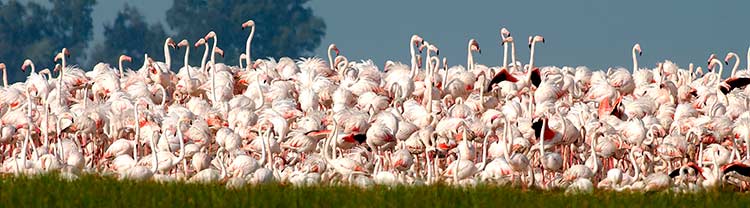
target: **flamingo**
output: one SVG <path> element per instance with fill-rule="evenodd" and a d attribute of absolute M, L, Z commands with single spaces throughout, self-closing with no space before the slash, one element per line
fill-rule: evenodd
<path fill-rule="evenodd" d="M 250 33 L 247 39 L 245 49 L 246 59 L 246 71 L 249 71 L 251 66 L 253 66 L 252 62 L 251 49 L 250 51 L 251 45 L 251 44 L 255 31 L 255 22 L 252 20 L 248 20 L 242 24 L 242 28 L 243 30 L 248 27 L 250 27 Z"/>

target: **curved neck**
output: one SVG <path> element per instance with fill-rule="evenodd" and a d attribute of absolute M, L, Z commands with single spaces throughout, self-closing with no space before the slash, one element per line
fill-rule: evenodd
<path fill-rule="evenodd" d="M 164 109 L 164 107 L 166 100 L 166 94 L 167 96 L 165 88 L 160 84 L 156 86 L 158 87 L 158 89 L 162 91 L 162 99 L 160 105 L 161 108 Z"/>
<path fill-rule="evenodd" d="M 212 96 L 213 100 L 212 101 L 214 106 L 217 106 L 217 95 L 215 85 L 216 87 L 216 82 L 215 78 L 216 74 L 215 62 L 211 61 L 211 86 Z"/>
<path fill-rule="evenodd" d="M 429 115 L 432 115 L 432 102 L 433 96 L 432 91 L 433 87 L 432 76 L 426 76 L 424 82 L 425 80 L 426 89 L 425 90 L 426 96 L 425 94 L 426 99 L 425 106 L 426 110 Z M 431 74 L 431 70 L 430 68 L 432 67 L 430 63 L 431 62 L 428 58 L 427 62 L 428 62 L 427 66 L 425 66 L 427 69 L 428 74 L 427 75 Z M 429 49 L 427 49 L 427 56 L 429 56 Z"/>
<path fill-rule="evenodd" d="M 471 41 L 467 48 L 467 71 L 472 71 L 474 63 L 473 58 L 471 51 Z"/>
<path fill-rule="evenodd" d="M 209 49 L 209 47 L 207 43 L 203 45 L 205 46 L 203 56 L 201 62 L 201 71 L 205 71 L 206 69 L 206 63 L 208 55 Z"/>
<path fill-rule="evenodd" d="M 544 136 L 547 123 L 547 119 L 544 119 L 543 121 L 541 133 L 540 138 L 540 156 L 543 161 L 545 153 L 544 140 Z"/>
<path fill-rule="evenodd" d="M 257 105 L 255 110 L 259 110 L 264 108 L 262 107 L 265 106 L 265 96 L 261 87 L 260 80 L 259 82 L 260 78 L 256 79 L 256 83 L 257 89 L 261 99 L 261 101 L 259 105 Z M 257 74 L 259 74 L 258 77 L 260 77 L 260 73 Z"/>
<path fill-rule="evenodd" d="M 156 149 L 154 145 L 155 142 L 153 138 L 152 137 L 150 144 L 149 143 L 152 153 L 152 164 L 151 171 L 152 173 L 156 173 L 158 169 L 158 161 Z"/>
<path fill-rule="evenodd" d="M 167 70 L 171 70 L 171 57 L 169 49 L 169 40 L 166 40 L 163 47 L 165 59 L 165 65 L 166 63 Z"/>
<path fill-rule="evenodd" d="M 597 143 L 598 135 L 599 134 L 595 133 L 591 141 L 591 157 L 593 164 L 593 168 L 592 172 L 596 175 L 598 171 L 599 167 L 598 166 L 598 160 L 596 154 L 595 147 Z M 564 122 L 566 121 L 562 121 L 560 122 Z"/>
<path fill-rule="evenodd" d="M 515 48 L 515 44 L 514 42 L 510 42 L 511 46 L 511 60 L 514 65 L 514 66 L 511 71 L 512 72 L 514 72 L 517 66 L 516 65 L 516 56 L 515 52 L 516 52 Z"/>
<path fill-rule="evenodd" d="M 174 166 L 178 164 L 184 159 L 185 155 L 185 144 L 183 140 L 183 137 L 181 129 L 182 120 L 181 120 L 179 121 L 178 121 L 176 130 L 177 132 L 177 136 L 179 141 L 180 147 L 180 152 L 178 157 L 176 161 L 174 161 L 172 165 Z"/>
<path fill-rule="evenodd" d="M 441 82 L 441 90 L 445 89 L 448 81 L 448 71 L 447 62 L 444 56 L 443 62 L 443 66 L 444 72 Z"/>
<path fill-rule="evenodd" d="M 33 62 L 29 62 L 29 63 L 31 70 L 31 74 L 36 73 L 35 66 Z"/>
<path fill-rule="evenodd" d="M 636 180 L 638 180 L 640 173 L 640 171 L 635 159 L 633 155 L 634 151 L 631 150 L 629 154 L 629 159 L 633 166 L 634 174 L 633 178 Z"/>
<path fill-rule="evenodd" d="M 732 55 L 736 60 L 734 64 L 733 68 L 731 72 L 731 77 L 734 77 L 738 68 L 740 64 L 740 60 L 739 56 L 735 53 L 730 53 L 731 57 Z"/>
<path fill-rule="evenodd" d="M 332 48 L 334 48 L 329 46 L 328 51 L 327 49 L 327 54 L 329 63 L 329 67 L 331 70 L 335 70 L 333 59 L 333 58 L 331 54 Z"/>
<path fill-rule="evenodd" d="M 633 69 L 632 73 L 635 73 L 638 69 L 638 62 L 636 53 L 636 49 L 637 48 L 633 47 L 632 52 Z"/>
<path fill-rule="evenodd" d="M 507 42 L 503 44 L 503 49 L 504 47 L 503 52 L 504 50 L 503 55 L 503 68 L 506 68 L 507 70 L 508 53 L 508 46 L 509 42 L 508 44 Z"/>
<path fill-rule="evenodd" d="M 214 65 L 216 63 L 215 58 L 217 42 L 218 40 L 216 36 L 213 37 L 214 40 L 212 45 L 211 56 L 211 60 Z M 212 69 L 215 70 L 215 68 Z"/>
<path fill-rule="evenodd" d="M 250 34 L 247 39 L 246 44 L 245 50 L 246 58 L 246 70 L 249 70 L 252 65 L 251 52 L 251 44 L 254 34 L 255 30 L 255 26 L 254 24 L 251 28 Z"/>
<path fill-rule="evenodd" d="M 2 67 L 3 73 L 3 85 L 6 89 L 8 87 L 7 74 L 7 69 L 3 68 Z"/>
<path fill-rule="evenodd" d="M 190 78 L 191 78 L 190 70 L 189 59 L 190 49 L 190 45 L 186 46 L 186 51 L 184 57 L 183 63 L 189 79 Z"/>
<path fill-rule="evenodd" d="M 118 61 L 118 68 L 120 75 L 119 74 L 120 78 L 121 80 L 124 76 L 123 63 L 122 64 L 123 60 L 121 57 Z"/>
<path fill-rule="evenodd" d="M 529 75 L 531 71 L 532 69 L 533 71 L 534 65 L 535 47 L 535 45 L 536 41 L 531 40 L 533 41 L 531 43 L 530 54 L 529 69 Z"/>
<path fill-rule="evenodd" d="M 239 57 L 238 62 L 238 68 L 243 69 L 241 68 L 246 68 L 243 65 L 243 59 L 247 58 L 245 57 L 247 56 L 242 56 L 246 54 L 241 54 Z"/>
<path fill-rule="evenodd" d="M 723 63 L 720 63 L 722 62 L 716 59 L 712 59 L 711 62 L 712 64 L 717 65 L 718 65 L 719 69 L 717 76 L 719 81 L 720 81 L 722 76 L 723 70 Z"/>
<path fill-rule="evenodd" d="M 58 76 L 58 81 L 57 83 L 59 104 L 64 106 L 64 101 L 62 93 L 63 82 L 63 78 L 66 70 L 66 61 L 64 52 L 63 51 L 61 58 L 62 59 L 61 64 L 60 73 Z M 4 81 L 8 82 L 5 80 L 4 80 Z"/>
<path fill-rule="evenodd" d="M 412 78 L 415 76 L 417 68 L 417 61 L 416 59 L 414 46 L 413 44 L 414 40 L 412 39 L 410 39 L 409 44 L 411 59 L 411 69 L 410 74 Z"/>

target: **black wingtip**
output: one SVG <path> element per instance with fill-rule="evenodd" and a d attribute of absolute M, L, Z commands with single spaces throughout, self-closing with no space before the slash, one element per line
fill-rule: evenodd
<path fill-rule="evenodd" d="M 676 169 L 670 172 L 669 176 L 670 178 L 674 178 L 680 175 L 680 172 L 681 168 L 677 168 L 679 169 Z"/>
<path fill-rule="evenodd" d="M 535 135 L 539 135 L 543 128 L 543 121 L 544 120 L 540 119 L 539 120 L 533 123 L 532 125 L 532 129 L 534 129 Z"/>
<path fill-rule="evenodd" d="M 365 134 L 357 134 L 355 135 L 354 136 L 354 140 L 358 142 L 359 143 L 363 143 L 365 142 L 367 138 Z"/>
<path fill-rule="evenodd" d="M 732 90 L 726 87 L 722 86 L 721 85 L 720 90 L 725 96 L 727 94 Z"/>
<path fill-rule="evenodd" d="M 532 70 L 531 77 L 531 81 L 534 86 L 538 88 L 541 83 L 542 79 L 541 80 L 541 75 L 539 71 L 539 69 L 535 68 L 533 72 Z"/>

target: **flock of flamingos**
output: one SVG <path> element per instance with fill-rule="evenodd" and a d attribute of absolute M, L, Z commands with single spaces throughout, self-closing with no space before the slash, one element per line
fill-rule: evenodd
<path fill-rule="evenodd" d="M 147 57 L 139 70 L 123 69 L 123 62 L 132 59 L 122 54 L 117 68 L 101 62 L 87 71 L 65 62 L 70 53 L 64 47 L 54 58 L 58 66 L 37 71 L 31 60 L 26 60 L 20 70 L 31 70 L 26 81 L 7 85 L 6 66 L 0 63 L 4 81 L 0 94 L 2 173 L 28 175 L 56 172 L 70 181 L 83 174 L 96 174 L 132 180 L 178 181 L 225 184 L 230 187 L 273 182 L 297 185 L 426 185 L 439 183 L 456 185 L 501 184 L 527 188 L 589 192 L 594 189 L 617 190 L 672 190 L 689 192 L 729 186 L 746 191 L 750 184 L 750 87 L 750 70 L 738 70 L 740 57 L 729 52 L 723 60 L 712 54 L 704 72 L 700 66 L 683 69 L 668 60 L 651 69 L 638 67 L 639 43 L 632 48 L 633 67 L 594 71 L 584 67 L 538 67 L 534 65 L 535 46 L 545 42 L 542 36 L 529 36 L 530 59 L 526 65 L 515 59 L 515 39 L 505 27 L 499 31 L 505 56 L 501 66 L 490 67 L 473 62 L 474 52 L 482 53 L 477 40 L 468 40 L 466 66 L 448 66 L 446 58 L 439 56 L 438 46 L 414 35 L 408 40 L 411 63 L 387 61 L 382 69 L 371 61 L 349 61 L 333 43 L 328 49 L 328 60 L 309 58 L 252 59 L 250 50 L 255 24 L 251 19 L 241 25 L 251 30 L 237 67 L 215 62 L 215 56 L 224 54 L 213 31 L 193 44 L 204 49 L 200 66 L 190 66 L 187 59 L 191 45 L 186 39 L 176 43 L 170 37 L 164 42 L 164 62 Z M 185 59 L 181 68 L 172 65 L 170 51 L 184 49 Z M 734 59 L 730 77 L 722 79 L 723 67 Z"/>

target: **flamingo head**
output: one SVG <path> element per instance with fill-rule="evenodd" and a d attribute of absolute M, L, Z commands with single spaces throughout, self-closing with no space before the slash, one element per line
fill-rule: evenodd
<path fill-rule="evenodd" d="M 545 42 L 543 37 L 538 35 L 534 36 L 529 36 L 529 44 L 528 42 L 530 49 L 532 44 L 532 43 L 536 42 L 540 42 L 544 43 Z"/>
<path fill-rule="evenodd" d="M 730 63 L 728 62 L 732 57 L 734 53 L 731 52 L 727 54 L 724 59 L 724 63 L 727 65 Z"/>
<path fill-rule="evenodd" d="M 249 20 L 247 21 L 242 24 L 242 28 L 243 30 L 248 27 L 253 27 L 255 26 L 255 22 L 253 20 Z"/>
<path fill-rule="evenodd" d="M 478 43 L 475 39 L 470 39 L 469 42 L 470 51 L 476 51 L 481 54 L 481 50 Z"/>
<path fill-rule="evenodd" d="M 194 47 L 198 47 L 205 44 L 206 43 L 206 39 L 204 38 L 200 38 L 194 45 Z"/>
<path fill-rule="evenodd" d="M 6 70 L 6 67 L 5 63 L 0 63 L 0 70 Z"/>
<path fill-rule="evenodd" d="M 188 40 L 184 39 L 182 40 L 178 43 L 177 43 L 176 47 L 178 48 L 182 47 L 186 47 L 190 45 L 189 44 Z"/>
<path fill-rule="evenodd" d="M 253 63 L 252 69 L 253 67 L 253 69 L 257 69 L 260 65 L 264 63 L 263 61 L 256 61 L 254 62 Z"/>
<path fill-rule="evenodd" d="M 514 42 L 514 41 L 513 37 L 507 37 L 503 39 L 501 43 L 501 45 L 505 45 L 503 44 L 508 43 Z"/>
<path fill-rule="evenodd" d="M 132 57 L 125 55 L 121 55 L 119 59 L 121 61 L 133 62 L 132 61 Z"/>
<path fill-rule="evenodd" d="M 62 48 L 61 53 L 61 55 L 63 55 L 67 57 L 70 57 L 70 53 L 68 49 L 66 48 Z M 60 58 L 62 58 L 61 56 Z"/>
<path fill-rule="evenodd" d="M 434 51 L 436 54 L 437 55 L 439 55 L 439 49 L 434 45 L 429 45 L 428 48 L 428 50 Z M 480 52 L 481 54 L 481 49 Z"/>
<path fill-rule="evenodd" d="M 643 55 L 642 54 L 642 52 L 641 47 L 639 43 L 636 43 L 633 48 L 634 51 L 637 51 L 639 56 Z"/>
<path fill-rule="evenodd" d="M 508 29 L 507 29 L 503 27 L 503 28 L 500 29 L 500 34 L 503 39 L 503 43 L 505 39 L 510 37 L 511 34 Z"/>
<path fill-rule="evenodd" d="M 25 72 L 26 68 L 31 65 L 33 64 L 31 60 L 27 59 L 23 62 L 23 63 L 21 67 L 21 70 Z"/>
<path fill-rule="evenodd" d="M 712 53 L 709 57 L 707 61 L 708 67 L 709 70 L 713 69 L 713 67 L 712 60 L 717 58 L 716 54 L 714 54 Z"/>
<path fill-rule="evenodd" d="M 424 43 L 424 42 L 423 38 L 415 34 L 413 36 L 412 34 L 411 41 L 415 46 L 419 46 Z"/>
<path fill-rule="evenodd" d="M 336 56 L 339 56 L 340 52 L 336 45 L 332 43 L 332 44 L 329 45 L 329 49 L 334 51 Z"/>
<path fill-rule="evenodd" d="M 211 38 L 215 38 L 216 37 L 216 33 L 213 31 L 211 31 L 203 38 L 207 40 Z"/>
<path fill-rule="evenodd" d="M 217 47 L 214 48 L 214 53 L 216 53 L 220 55 L 222 57 L 224 57 L 224 51 L 217 46 Z"/>
<path fill-rule="evenodd" d="M 174 40 L 170 37 L 168 37 L 166 41 L 168 46 L 174 48 L 176 47 L 176 44 Z"/>
<path fill-rule="evenodd" d="M 158 71 L 153 64 L 154 60 L 150 58 L 148 58 L 148 64 L 149 72 L 151 72 L 151 73 L 156 75 L 157 73 L 158 75 Z"/>

